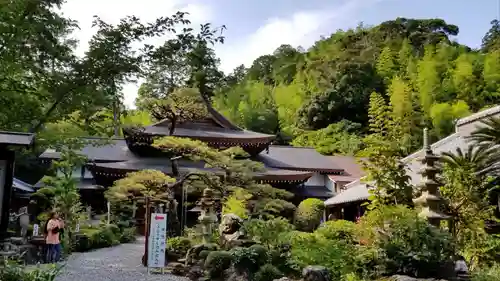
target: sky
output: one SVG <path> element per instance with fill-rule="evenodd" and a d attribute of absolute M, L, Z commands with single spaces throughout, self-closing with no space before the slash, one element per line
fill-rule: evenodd
<path fill-rule="evenodd" d="M 63 14 L 79 22 L 80 29 L 73 36 L 81 42 L 75 52 L 82 55 L 88 46 L 87 42 L 96 31 L 91 27 L 93 15 L 97 15 L 107 22 L 116 24 L 123 16 L 134 15 L 145 21 L 151 21 L 162 16 L 168 16 L 178 11 L 188 12 L 193 25 L 209 22 L 216 26 L 226 25 L 227 29 L 224 33 L 226 40 L 224 44 L 216 46 L 216 53 L 221 61 L 220 69 L 229 74 L 236 66 L 243 64 L 249 66 L 259 56 L 271 53 L 282 44 L 289 44 L 296 47 L 300 46 L 307 49 L 322 36 L 328 36 L 337 30 L 356 27 L 360 23 L 367 25 L 375 25 L 381 22 L 399 17 L 414 18 L 441 18 L 460 27 L 460 32 L 456 39 L 460 43 L 479 48 L 483 36 L 489 28 L 491 20 L 500 17 L 500 0 L 323 0 L 145 0 L 69 0 L 60 10 Z M 136 84 L 130 83 L 123 86 L 124 102 L 127 107 L 133 108 L 140 81 Z M 158 38 L 147 43 L 161 44 L 166 38 Z"/>

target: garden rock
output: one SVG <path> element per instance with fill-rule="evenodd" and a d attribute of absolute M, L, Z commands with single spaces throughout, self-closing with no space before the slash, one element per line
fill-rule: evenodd
<path fill-rule="evenodd" d="M 174 262 L 172 263 L 171 263 L 168 265 L 172 268 L 171 269 L 172 274 L 180 276 L 182 276 L 184 275 L 186 270 L 185 269 L 184 265 L 180 263 Z"/>
<path fill-rule="evenodd" d="M 331 279 L 331 275 L 329 271 L 326 267 L 320 266 L 308 266 L 302 270 L 303 281 L 330 281 Z"/>
<path fill-rule="evenodd" d="M 204 273 L 203 269 L 199 266 L 193 266 L 188 272 L 186 275 L 191 281 L 196 281 L 200 279 L 204 274 Z"/>

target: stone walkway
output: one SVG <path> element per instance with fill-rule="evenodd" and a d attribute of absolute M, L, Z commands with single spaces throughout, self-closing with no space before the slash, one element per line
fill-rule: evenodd
<path fill-rule="evenodd" d="M 141 265 L 141 259 L 144 247 L 144 239 L 139 239 L 136 243 L 130 244 L 124 244 L 110 248 L 99 249 L 91 252 L 83 253 L 75 253 L 70 257 L 63 268 L 61 273 L 56 279 L 56 281 L 161 281 L 185 281 L 189 279 L 168 274 L 161 275 L 159 274 L 152 274 L 148 275 L 146 268 Z"/>

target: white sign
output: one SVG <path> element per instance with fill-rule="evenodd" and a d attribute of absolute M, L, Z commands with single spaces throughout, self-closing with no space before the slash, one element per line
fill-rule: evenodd
<path fill-rule="evenodd" d="M 39 226 L 38 224 L 34 224 L 33 227 L 33 232 L 32 236 L 36 237 L 37 236 L 39 235 Z"/>
<path fill-rule="evenodd" d="M 80 230 L 80 225 L 81 224 L 77 223 L 75 228 L 75 232 L 78 233 Z"/>
<path fill-rule="evenodd" d="M 166 239 L 167 223 L 167 214 L 153 213 L 151 215 L 151 219 L 148 243 L 148 267 L 153 268 L 163 268 L 165 265 Z"/>

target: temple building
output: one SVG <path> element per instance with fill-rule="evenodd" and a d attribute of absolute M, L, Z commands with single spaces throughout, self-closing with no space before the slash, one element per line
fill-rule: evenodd
<path fill-rule="evenodd" d="M 78 179 L 78 187 L 81 191 L 83 201 L 94 209 L 105 210 L 104 191 L 118 179 L 125 177 L 127 173 L 148 169 L 153 169 L 161 171 L 169 175 L 173 175 L 171 161 L 160 151 L 152 147 L 153 139 L 158 137 L 167 136 L 185 137 L 205 142 L 212 147 L 221 149 L 235 146 L 239 146 L 250 155 L 250 159 L 263 163 L 265 167 L 264 171 L 254 175 L 255 179 L 261 182 L 270 184 L 275 187 L 289 190 L 295 194 L 294 203 L 298 203 L 306 198 L 318 198 L 324 200 L 331 197 L 335 194 L 334 184 L 329 177 L 336 176 L 352 176 L 328 157 L 322 155 L 312 148 L 308 148 L 273 145 L 275 136 L 245 130 L 234 125 L 214 109 L 206 102 L 208 117 L 198 120 L 185 121 L 175 125 L 175 130 L 170 135 L 170 122 L 165 120 L 143 128 L 123 128 L 123 138 L 114 138 L 102 145 L 88 145 L 80 152 L 88 158 L 88 162 L 85 166 L 76 168 L 73 176 Z M 180 159 L 178 162 L 180 175 L 190 171 L 204 169 L 204 163 Z M 60 158 L 60 154 L 56 151 L 48 149 L 39 157 L 45 161 L 49 161 Z M 35 187 L 40 187 L 43 183 L 37 183 Z M 95 138 L 87 138 L 87 140 L 100 140 Z"/>
<path fill-rule="evenodd" d="M 471 143 L 468 138 L 475 129 L 481 126 L 483 121 L 493 117 L 500 117 L 500 105 L 471 115 L 457 121 L 454 133 L 430 145 L 430 148 L 436 156 L 446 152 L 450 152 L 454 153 L 459 147 L 462 151 L 466 151 Z M 346 185 L 344 190 L 325 201 L 325 205 L 327 209 L 327 213 L 333 213 L 341 216 L 342 213 L 350 213 L 345 219 L 353 220 L 353 218 L 363 214 L 364 210 L 363 203 L 368 202 L 369 190 L 373 184 L 365 183 L 361 176 L 357 180 Z M 425 167 L 421 160 L 426 154 L 426 149 L 421 149 L 401 160 L 406 166 L 407 173 L 410 177 L 410 182 L 414 187 L 421 183 L 422 178 L 419 172 Z M 351 215 L 352 211 L 357 212 L 356 216 Z"/>

